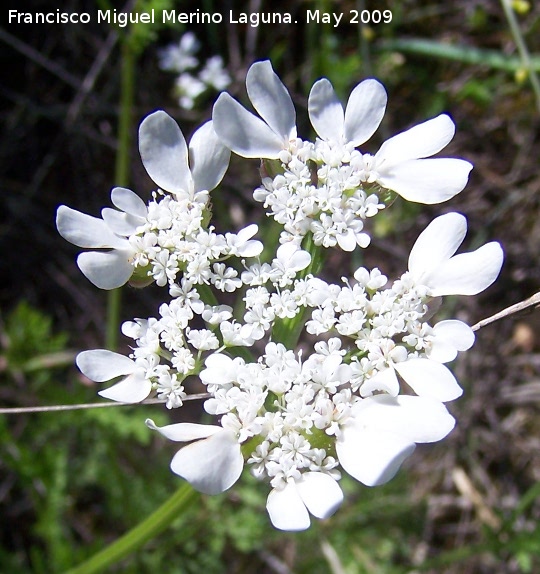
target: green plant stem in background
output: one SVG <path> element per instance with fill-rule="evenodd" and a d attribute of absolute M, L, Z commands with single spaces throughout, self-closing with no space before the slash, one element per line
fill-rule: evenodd
<path fill-rule="evenodd" d="M 533 66 L 531 57 L 517 21 L 516 17 L 509 0 L 500 0 L 513 37 L 521 58 L 523 68 L 527 71 L 535 96 L 537 108 L 540 114 L 540 82 Z"/>
<path fill-rule="evenodd" d="M 147 518 L 103 550 L 78 566 L 69 570 L 66 574 L 90 574 L 106 572 L 108 567 L 135 551 L 147 542 L 165 530 L 175 519 L 179 518 L 194 501 L 198 494 L 188 483 L 183 483 L 176 493 Z"/>
<path fill-rule="evenodd" d="M 390 39 L 375 43 L 376 48 L 381 51 L 389 51 L 406 52 L 432 58 L 445 59 L 475 65 L 479 65 L 514 73 L 524 68 L 522 61 L 519 57 L 507 56 L 500 52 L 492 50 L 477 49 L 469 46 L 462 46 L 422 39 Z M 535 71 L 540 71 L 540 56 L 530 56 L 529 61 L 531 73 Z"/>
<path fill-rule="evenodd" d="M 135 72 L 136 56 L 132 44 L 124 37 L 121 48 L 121 86 L 118 135 L 118 145 L 115 169 L 115 184 L 126 188 L 129 184 L 129 177 L 131 142 L 133 119 L 132 111 L 134 102 L 135 82 Z M 121 301 L 121 287 L 108 291 L 107 301 L 106 342 L 106 348 L 112 350 L 116 349 L 118 344 L 118 326 L 120 321 Z"/>
<path fill-rule="evenodd" d="M 365 24 L 358 25 L 358 33 L 357 31 L 358 39 L 359 51 L 361 55 L 363 77 L 374 77 L 371 55 L 370 44 L 365 33 Z M 356 8 L 360 14 L 366 9 L 366 4 L 365 0 L 356 0 Z"/>

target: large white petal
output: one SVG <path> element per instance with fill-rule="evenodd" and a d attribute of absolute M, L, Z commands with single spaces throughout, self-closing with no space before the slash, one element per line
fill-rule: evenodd
<path fill-rule="evenodd" d="M 149 176 L 162 189 L 171 192 L 186 191 L 190 189 L 191 176 L 188 165 L 188 149 L 183 135 L 175 120 L 162 110 L 158 110 L 145 118 L 139 126 L 139 150 L 143 164 Z"/>
<path fill-rule="evenodd" d="M 111 199 L 113 204 L 119 209 L 129 214 L 140 218 L 145 219 L 147 215 L 147 207 L 143 200 L 135 193 L 133 191 L 126 188 L 118 187 L 114 187 L 111 193 Z"/>
<path fill-rule="evenodd" d="M 347 473 L 367 486 L 374 486 L 386 483 L 396 474 L 403 461 L 413 453 L 416 444 L 404 436 L 380 430 L 373 431 L 368 429 L 357 428 L 356 425 L 346 425 L 336 444 L 336 451 L 341 465 Z"/>
<path fill-rule="evenodd" d="M 437 204 L 448 200 L 463 190 L 468 181 L 469 174 L 473 166 L 465 160 L 448 158 L 436 158 L 434 159 L 415 159 L 378 170 L 379 174 L 378 183 L 385 188 L 393 190 L 406 200 L 424 204 Z"/>
<path fill-rule="evenodd" d="M 451 212 L 434 219 L 419 236 L 411 250 L 408 262 L 408 268 L 418 281 L 424 273 L 426 273 L 438 267 L 444 261 L 452 257 L 462 243 L 467 231 L 467 225 L 466 218 L 459 213 Z"/>
<path fill-rule="evenodd" d="M 329 475 L 319 472 L 307 472 L 302 475 L 302 479 L 296 483 L 298 491 L 302 500 L 311 514 L 318 518 L 325 519 L 334 514 L 343 501 L 343 493 L 338 483 Z"/>
<path fill-rule="evenodd" d="M 261 158 L 276 159 L 284 148 L 284 141 L 263 121 L 248 111 L 227 93 L 221 93 L 213 107 L 213 124 L 218 137 L 234 152 L 246 158 Z"/>
<path fill-rule="evenodd" d="M 268 495 L 266 507 L 272 524 L 278 529 L 288 531 L 297 531 L 306 530 L 310 525 L 310 520 L 308 511 L 294 483 L 289 483 L 282 490 L 273 489 Z"/>
<path fill-rule="evenodd" d="M 80 212 L 72 209 L 64 205 L 60 205 L 57 211 L 56 222 L 57 228 L 61 236 L 71 243 L 79 247 L 88 248 L 109 248 L 120 247 L 125 244 L 125 240 L 115 235 L 103 220 Z"/>
<path fill-rule="evenodd" d="M 136 367 L 134 361 L 124 355 L 111 351 L 103 349 L 97 349 L 95 350 L 90 350 L 79 353 L 76 358 L 76 363 L 81 372 L 91 380 L 97 382 L 103 382 L 108 381 L 118 376 L 132 374 Z"/>
<path fill-rule="evenodd" d="M 192 423 L 176 423 L 159 427 L 154 422 L 152 419 L 146 419 L 146 425 L 153 430 L 157 431 L 168 439 L 177 442 L 190 442 L 196 440 L 207 438 L 219 432 L 223 431 L 222 427 L 215 425 L 207 425 Z"/>
<path fill-rule="evenodd" d="M 77 259 L 77 264 L 82 272 L 93 284 L 99 288 L 107 290 L 113 289 L 122 286 L 129 280 L 133 273 L 134 268 L 130 263 L 128 258 L 129 254 L 125 251 L 114 250 L 107 252 L 85 252 L 80 254 Z"/>
<path fill-rule="evenodd" d="M 417 395 L 421 396 L 430 397 L 439 401 L 444 402 L 451 401 L 459 397 L 464 392 L 449 369 L 442 364 L 426 358 L 413 358 L 393 365 L 398 372 Z"/>
<path fill-rule="evenodd" d="M 194 442 L 182 448 L 173 458 L 171 462 L 171 470 L 186 480 L 197 490 L 205 494 L 218 494 L 230 488 L 238 479 L 242 473 L 244 461 L 239 445 L 233 432 L 226 430 L 222 430 L 205 439 Z"/>
<path fill-rule="evenodd" d="M 392 137 L 383 144 L 375 156 L 376 164 L 385 168 L 412 159 L 423 158 L 431 156 L 443 149 L 453 138 L 455 131 L 455 125 L 448 115 L 443 114 L 424 122 Z"/>
<path fill-rule="evenodd" d="M 190 141 L 189 148 L 189 156 L 192 176 L 193 178 L 195 191 L 212 190 L 220 183 L 229 165 L 230 151 L 219 139 L 213 127 L 213 122 L 209 121 L 199 128 L 193 135 Z"/>
<path fill-rule="evenodd" d="M 394 397 L 382 394 L 372 397 L 360 402 L 354 410 L 354 417 L 357 422 L 357 426 L 363 426 L 374 432 L 379 431 L 397 434 L 417 443 L 426 443 L 439 441 L 446 436 L 455 427 L 455 420 L 441 402 L 431 398 L 405 395 Z"/>
<path fill-rule="evenodd" d="M 287 90 L 273 69 L 269 60 L 253 63 L 246 76 L 246 86 L 249 98 L 255 109 L 276 134 L 280 135 L 285 145 L 292 138 L 296 137 L 296 115 L 293 102 Z"/>
<path fill-rule="evenodd" d="M 431 287 L 433 297 L 452 294 L 461 295 L 475 295 L 490 286 L 498 277 L 504 258 L 503 250 L 498 242 L 490 242 L 472 252 L 456 255 L 429 274 L 427 286 Z"/>
<path fill-rule="evenodd" d="M 355 146 L 360 145 L 368 140 L 378 128 L 383 118 L 385 112 L 387 100 L 387 95 L 383 86 L 377 80 L 371 79 L 363 81 L 355 87 L 350 96 L 345 111 L 345 117 L 344 134 L 347 141 L 353 142 Z"/>
<path fill-rule="evenodd" d="M 311 123 L 317 134 L 324 140 L 330 140 L 342 143 L 344 135 L 344 112 L 343 107 L 336 95 L 332 85 L 328 79 L 324 78 L 315 82 L 310 92 L 308 100 L 308 111 Z"/>
<path fill-rule="evenodd" d="M 430 359 L 443 363 L 451 361 L 455 359 L 458 351 L 465 351 L 472 347 L 475 340 L 475 336 L 470 326 L 458 320 L 444 320 L 436 324 L 433 329 L 434 340 L 428 354 Z"/>
<path fill-rule="evenodd" d="M 119 402 L 128 403 L 137 403 L 143 401 L 150 393 L 152 389 L 152 383 L 148 380 L 142 377 L 138 376 L 135 373 L 130 375 L 123 380 L 108 388 L 98 392 L 101 397 Z"/>
<path fill-rule="evenodd" d="M 104 208 L 101 213 L 103 219 L 108 227 L 117 234 L 127 237 L 135 233 L 137 228 L 145 221 L 136 216 L 110 208 Z"/>

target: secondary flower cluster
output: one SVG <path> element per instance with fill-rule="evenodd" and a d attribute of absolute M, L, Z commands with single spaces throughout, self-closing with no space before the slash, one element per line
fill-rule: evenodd
<path fill-rule="evenodd" d="M 129 357 L 103 349 L 80 352 L 76 362 L 83 373 L 96 382 L 120 379 L 98 394 L 120 402 L 139 402 L 154 394 L 170 408 L 180 408 L 190 393 L 206 390 L 205 411 L 215 417 L 216 424 L 177 423 L 159 428 L 149 419 L 146 425 L 183 445 L 171 461 L 172 470 L 202 492 L 212 494 L 227 490 L 237 481 L 246 465 L 256 477 L 271 484 L 267 507 L 272 523 L 279 529 L 300 530 L 309 527 L 311 516 L 329 518 L 344 499 L 339 483 L 341 469 L 369 487 L 390 480 L 418 443 L 438 442 L 452 430 L 455 422 L 443 403 L 459 397 L 463 391 L 446 364 L 475 343 L 472 329 L 460 320 L 431 321 L 443 295 L 476 295 L 494 282 L 504 259 L 499 243 L 491 242 L 472 252 L 455 255 L 466 234 L 466 218 L 454 212 L 439 216 L 423 231 L 412 248 L 406 272 L 391 283 L 379 270 L 360 267 L 339 283 L 329 283 L 317 274 L 326 248 L 336 246 L 346 251 L 369 246 L 370 237 L 363 223 L 386 207 L 389 192 L 420 203 L 439 203 L 462 191 L 472 166 L 462 159 L 430 158 L 451 140 L 455 127 L 448 116 L 439 116 L 388 140 L 373 157 L 357 149 L 375 132 L 384 114 L 387 94 L 377 80 L 365 80 L 354 89 L 344 111 L 327 79 L 317 81 L 307 102 L 311 121 L 318 135 L 315 142 L 302 141 L 296 134 L 294 106 L 287 91 L 267 61 L 254 64 L 247 74 L 248 95 L 262 120 L 222 93 L 215 104 L 213 119 L 195 132 L 188 146 L 176 122 L 163 111 L 154 112 L 140 124 L 139 147 L 143 164 L 157 187 L 147 205 L 129 189 L 114 188 L 110 198 L 117 209 L 104 209 L 100 219 L 60 206 L 56 223 L 62 236 L 78 246 L 95 250 L 79 254 L 78 266 L 96 286 L 109 290 L 128 282 L 139 285 L 153 282 L 169 290 L 155 317 L 125 322 L 121 331 L 134 341 Z M 283 228 L 275 254 L 265 257 L 253 223 L 235 233 L 218 234 L 211 225 L 210 192 L 218 187 L 227 169 L 230 152 L 263 159 L 263 179 L 253 196 Z"/>
<path fill-rule="evenodd" d="M 201 68 L 200 62 L 196 55 L 201 45 L 193 32 L 187 32 L 182 35 L 178 43 L 167 46 L 159 53 L 159 67 L 163 70 L 177 74 L 175 82 L 175 92 L 180 106 L 186 109 L 192 109 L 200 97 L 210 89 L 218 91 L 225 89 L 229 86 L 231 79 L 220 56 L 213 56 L 208 59 Z"/>

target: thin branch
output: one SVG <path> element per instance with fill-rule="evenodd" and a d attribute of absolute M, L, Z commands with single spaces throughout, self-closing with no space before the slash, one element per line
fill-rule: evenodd
<path fill-rule="evenodd" d="M 29 45 L 23 42 L 2 28 L 0 28 L 0 41 L 2 41 L 21 53 L 30 60 L 39 65 L 69 85 L 78 90 L 81 84 L 80 79 L 70 73 L 53 61 L 49 59 Z"/>
<path fill-rule="evenodd" d="M 66 123 L 69 128 L 74 123 L 87 96 L 92 91 L 99 76 L 103 70 L 118 39 L 118 33 L 114 29 L 108 35 L 103 45 L 99 51 L 91 67 L 79 88 L 75 97 L 69 107 L 66 117 Z"/>
<path fill-rule="evenodd" d="M 511 306 L 499 312 L 492 316 L 482 320 L 472 326 L 472 330 L 476 331 L 492 323 L 530 308 L 531 307 L 537 307 L 540 303 L 540 291 L 527 299 Z"/>
<path fill-rule="evenodd" d="M 20 414 L 29 413 L 52 412 L 88 409 L 123 406 L 133 406 L 139 404 L 145 405 L 154 404 L 162 404 L 166 401 L 159 399 L 148 399 L 139 403 L 122 403 L 118 402 L 102 403 L 91 403 L 68 405 L 58 405 L 38 407 L 24 407 L 0 408 L 0 414 Z M 540 306 L 540 291 L 526 300 L 510 306 L 492 316 L 482 320 L 471 327 L 473 331 L 477 331 L 482 328 L 490 324 L 518 313 L 531 308 Z M 202 400 L 210 397 L 210 393 L 201 393 L 197 394 L 189 395 L 182 400 L 186 401 L 197 400 Z"/>
<path fill-rule="evenodd" d="M 119 402 L 95 403 L 90 403 L 67 405 L 56 405 L 37 407 L 24 407 L 0 408 L 0 414 L 18 414 L 31 413 L 52 412 L 78 410 L 98 408 L 125 406 L 147 405 L 156 404 L 164 404 L 166 401 L 159 399 L 147 399 L 139 403 L 123 403 Z M 182 400 L 186 401 L 207 399 L 210 395 L 207 393 L 200 393 L 187 396 Z"/>

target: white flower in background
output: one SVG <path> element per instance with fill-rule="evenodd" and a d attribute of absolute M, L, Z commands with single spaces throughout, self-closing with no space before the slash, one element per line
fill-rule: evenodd
<path fill-rule="evenodd" d="M 194 133 L 188 147 L 178 124 L 166 112 L 159 110 L 146 117 L 139 126 L 139 150 L 143 164 L 149 176 L 160 188 L 172 194 L 194 196 L 197 192 L 213 190 L 221 181 L 228 167 L 230 152 L 216 136 L 211 122 L 207 122 Z"/>
<path fill-rule="evenodd" d="M 298 481 L 291 480 L 282 488 L 274 488 L 268 495 L 266 507 L 273 525 L 279 529 L 289 531 L 300 531 L 309 528 L 310 524 L 309 513 L 320 519 L 325 519 L 333 515 L 343 501 L 343 493 L 336 480 L 327 474 L 319 472 L 305 472 Z"/>
<path fill-rule="evenodd" d="M 115 187 L 111 193 L 111 200 L 118 210 L 108 208 L 102 209 L 102 219 L 82 213 L 61 204 L 57 211 L 56 224 L 61 237 L 79 247 L 106 250 L 85 252 L 78 256 L 77 263 L 82 272 L 93 284 L 102 289 L 113 289 L 124 285 L 131 277 L 134 271 L 133 261 L 136 251 L 127 239 L 141 226 L 145 224 L 148 211 L 144 202 L 133 192 L 125 188 Z"/>
<path fill-rule="evenodd" d="M 175 92 L 179 99 L 180 107 L 191 110 L 195 105 L 197 98 L 210 88 L 218 91 L 226 88 L 230 84 L 231 79 L 220 56 L 214 56 L 209 58 L 198 72 L 194 69 L 199 68 L 200 62 L 195 55 L 200 45 L 193 32 L 186 32 L 177 44 L 170 45 L 159 52 L 159 67 L 163 70 L 179 74 L 175 81 Z"/>
<path fill-rule="evenodd" d="M 120 376 L 126 377 L 106 390 L 99 391 L 98 395 L 111 400 L 127 403 L 137 403 L 148 397 L 152 390 L 152 384 L 148 377 L 148 370 L 133 360 L 123 355 L 108 350 L 99 349 L 80 352 L 76 358 L 76 364 L 83 374 L 95 382 L 106 382 Z M 150 359 L 149 367 L 158 363 L 157 356 L 154 360 Z"/>
<path fill-rule="evenodd" d="M 291 141 L 296 139 L 296 114 L 292 100 L 286 88 L 273 70 L 268 60 L 252 64 L 246 76 L 246 86 L 249 98 L 254 108 L 261 116 L 262 120 L 247 110 L 227 93 L 221 93 L 214 106 L 213 119 L 216 132 L 220 138 L 232 151 L 244 157 L 277 159 L 282 151 L 288 149 Z"/>
<path fill-rule="evenodd" d="M 394 398 L 387 395 L 377 395 L 358 402 L 353 406 L 352 415 L 341 428 L 341 433 L 336 443 L 337 456 L 341 465 L 346 472 L 367 486 L 376 486 L 389 481 L 394 476 L 405 459 L 414 451 L 416 443 L 428 443 L 442 440 L 454 427 L 455 421 L 443 404 L 432 399 L 402 395 Z"/>
<path fill-rule="evenodd" d="M 218 91 L 226 89 L 231 82 L 230 76 L 224 66 L 223 59 L 219 56 L 213 56 L 207 60 L 203 68 L 199 74 L 199 79 L 207 85 Z"/>
<path fill-rule="evenodd" d="M 448 295 L 475 295 L 489 287 L 495 280 L 499 274 L 504 258 L 502 248 L 498 242 L 490 242 L 472 252 L 454 255 L 464 239 L 468 227 L 464 215 L 452 212 L 438 217 L 431 222 L 418 238 L 411 251 L 408 264 L 409 270 L 416 284 L 428 286 L 432 297 Z"/>
<path fill-rule="evenodd" d="M 206 91 L 207 87 L 202 81 L 188 73 L 182 73 L 175 79 L 175 93 L 177 94 L 180 107 L 189 110 L 193 109 L 195 106 L 196 100 L 200 95 Z"/>
<path fill-rule="evenodd" d="M 197 490 L 205 494 L 218 494 L 230 488 L 239 478 L 243 469 L 244 462 L 239 443 L 234 433 L 219 426 L 188 423 L 179 423 L 158 427 L 151 419 L 147 419 L 146 423 L 148 427 L 159 432 L 170 440 L 180 442 L 189 443 L 178 451 L 171 461 L 171 468 L 173 472 L 186 480 Z"/>
<path fill-rule="evenodd" d="M 199 61 L 195 55 L 200 48 L 200 44 L 193 32 L 186 32 L 182 36 L 177 44 L 173 44 L 159 51 L 158 55 L 159 59 L 159 67 L 163 70 L 172 72 L 181 73 L 199 66 Z"/>

